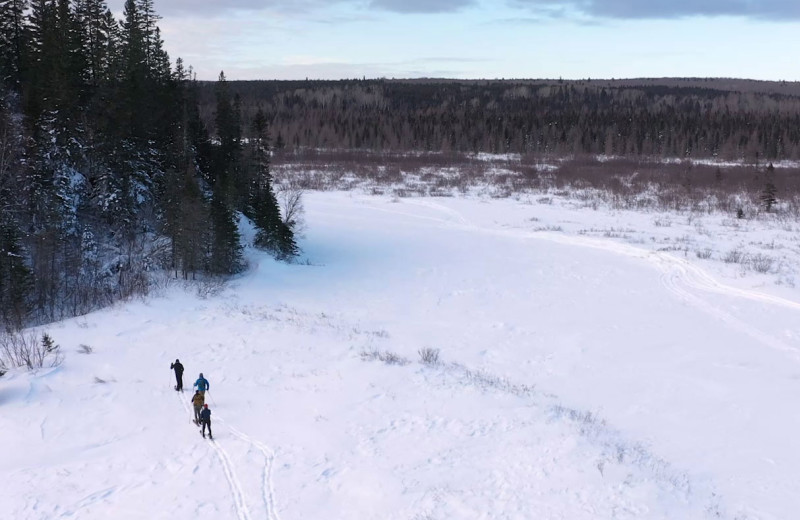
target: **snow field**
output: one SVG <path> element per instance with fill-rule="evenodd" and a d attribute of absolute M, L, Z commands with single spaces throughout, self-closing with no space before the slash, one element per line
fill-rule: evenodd
<path fill-rule="evenodd" d="M 147 302 L 131 302 L 46 328 L 68 354 L 62 367 L 33 374 L 13 372 L 0 379 L 0 442 L 12 448 L 0 460 L 2 518 L 190 518 L 273 519 L 308 518 L 766 519 L 791 519 L 800 495 L 800 457 L 794 443 L 800 422 L 789 404 L 800 388 L 797 290 L 785 283 L 793 274 L 795 241 L 780 227 L 733 229 L 712 216 L 702 220 L 704 246 L 720 251 L 770 240 L 782 256 L 780 272 L 760 274 L 679 251 L 658 251 L 666 245 L 686 244 L 684 224 L 656 225 L 654 215 L 599 212 L 555 204 L 465 199 L 389 199 L 349 193 L 308 195 L 308 237 L 303 245 L 310 265 L 282 265 L 250 251 L 251 269 L 222 292 L 204 299 L 177 287 Z M 209 380 L 214 442 L 202 440 L 191 420 L 189 388 L 201 370 Z M 177 357 L 186 367 L 184 394 L 175 393 L 169 364 Z M 440 364 L 420 364 L 419 349 L 439 348 Z M 388 352 L 407 363 L 387 364 L 369 355 Z M 80 343 L 94 347 L 91 354 L 76 353 Z"/>

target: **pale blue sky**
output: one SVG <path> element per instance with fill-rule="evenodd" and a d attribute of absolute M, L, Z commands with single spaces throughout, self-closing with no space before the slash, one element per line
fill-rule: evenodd
<path fill-rule="evenodd" d="M 229 79 L 331 79 L 363 77 L 534 78 L 614 78 L 679 76 L 732 77 L 800 81 L 800 0 L 277 0 L 155 0 L 167 46 L 173 60 L 179 56 L 194 67 L 200 79 L 215 79 L 222 69 Z M 113 0 L 110 5 L 117 9 L 123 0 Z"/>

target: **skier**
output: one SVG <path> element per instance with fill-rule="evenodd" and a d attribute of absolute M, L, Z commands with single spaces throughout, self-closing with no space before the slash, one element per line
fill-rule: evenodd
<path fill-rule="evenodd" d="M 194 423 L 199 426 L 200 424 L 200 416 L 204 403 L 204 395 L 200 391 L 196 391 L 191 401 L 193 405 L 194 409 Z"/>
<path fill-rule="evenodd" d="M 213 440 L 213 436 L 211 430 L 211 411 L 208 407 L 208 404 L 204 404 L 203 409 L 200 413 L 200 420 L 202 427 L 202 431 L 200 431 L 205 439 L 205 433 L 206 425 L 208 428 L 209 438 Z"/>
<path fill-rule="evenodd" d="M 203 373 L 199 373 L 199 377 L 195 383 L 194 383 L 193 387 L 197 387 L 197 390 L 204 396 L 206 390 L 209 390 L 210 386 L 209 382 L 203 377 Z"/>
<path fill-rule="evenodd" d="M 174 370 L 177 384 L 176 383 L 175 390 L 178 391 L 183 391 L 183 384 L 182 377 L 184 370 L 183 366 L 177 358 L 176 361 L 170 365 L 170 368 Z"/>

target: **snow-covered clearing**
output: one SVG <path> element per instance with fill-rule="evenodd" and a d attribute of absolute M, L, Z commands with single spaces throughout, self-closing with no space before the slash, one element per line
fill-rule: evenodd
<path fill-rule="evenodd" d="M 794 404 L 800 391 L 800 292 L 794 287 L 799 255 L 798 223 L 592 210 L 549 200 L 395 199 L 351 193 L 313 193 L 306 197 L 308 231 L 303 246 L 310 265 L 283 265 L 250 251 L 251 269 L 219 293 L 200 298 L 194 288 L 174 287 L 158 298 L 124 304 L 45 328 L 67 353 L 63 366 L 30 374 L 17 370 L 0 378 L 0 518 L 27 519 L 455 519 L 792 519 L 800 508 L 800 417 Z M 209 379 L 215 441 L 204 440 L 191 422 L 189 388 L 200 371 Z M 177 394 L 169 364 L 177 357 L 186 365 L 186 392 Z M 439 363 L 422 364 L 418 352 L 423 348 L 439 349 Z"/>

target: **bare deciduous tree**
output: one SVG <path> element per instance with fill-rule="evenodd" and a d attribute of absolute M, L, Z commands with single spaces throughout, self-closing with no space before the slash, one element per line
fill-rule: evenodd
<path fill-rule="evenodd" d="M 19 333 L 0 333 L 0 372 L 4 372 L 10 368 L 25 367 L 29 369 L 41 368 L 47 366 L 55 367 L 62 363 L 63 357 L 59 347 L 48 334 L 42 334 L 41 341 L 35 333 L 17 332 Z"/>
<path fill-rule="evenodd" d="M 304 217 L 305 211 L 303 203 L 303 199 L 304 191 L 298 187 L 287 186 L 285 187 L 279 187 L 277 196 L 280 206 L 283 221 L 292 231 L 296 236 L 300 236 L 305 229 L 305 221 Z"/>

